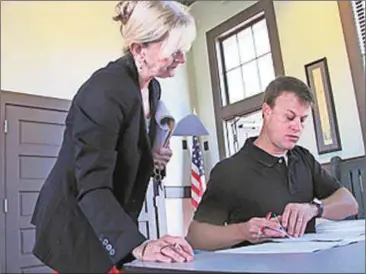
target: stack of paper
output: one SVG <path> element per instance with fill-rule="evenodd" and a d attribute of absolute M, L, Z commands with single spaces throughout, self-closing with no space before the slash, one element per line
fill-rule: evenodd
<path fill-rule="evenodd" d="M 242 254 L 249 253 L 256 254 L 263 253 L 261 254 L 272 253 L 304 253 L 313 252 L 345 245 L 361 241 L 365 241 L 365 220 L 351 220 L 349 221 L 329 221 L 323 222 L 316 227 L 317 233 L 310 233 L 298 238 L 274 238 L 265 243 L 242 247 L 217 251 L 220 253 L 238 253 Z"/>
<path fill-rule="evenodd" d="M 366 220 L 362 219 L 361 220 L 357 220 L 335 221 L 330 221 L 322 222 L 316 225 L 316 229 L 317 233 L 343 233 L 347 234 L 360 235 L 365 234 L 365 221 Z"/>

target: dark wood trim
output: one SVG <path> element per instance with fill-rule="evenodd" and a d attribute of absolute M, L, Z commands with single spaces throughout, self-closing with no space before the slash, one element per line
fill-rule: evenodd
<path fill-rule="evenodd" d="M 195 0 L 179 0 L 177 1 L 187 6 L 189 6 L 193 4 L 193 3 L 197 1 Z"/>
<path fill-rule="evenodd" d="M 263 93 L 254 96 L 233 104 L 222 107 L 220 76 L 217 52 L 217 43 L 219 38 L 243 26 L 243 24 L 248 24 L 248 20 L 261 16 L 265 17 L 270 40 L 271 50 L 274 65 L 275 75 L 284 75 L 284 68 L 282 60 L 282 55 L 280 45 L 274 8 L 272 0 L 262 0 L 255 4 L 254 4 L 220 24 L 206 33 L 211 82 L 214 104 L 215 119 L 217 134 L 220 160 L 226 156 L 224 130 L 223 121 L 227 120 L 238 115 L 248 114 L 253 111 L 259 110 L 262 104 Z"/>
<path fill-rule="evenodd" d="M 70 100 L 54 98 L 36 95 L 33 95 L 22 93 L 7 91 L 1 91 L 2 103 L 0 107 L 5 107 L 6 104 L 21 106 L 33 107 L 47 110 L 60 111 L 68 111 L 70 106 L 71 102 Z"/>
<path fill-rule="evenodd" d="M 262 93 L 255 95 L 246 99 L 227 106 L 222 107 L 221 114 L 221 118 L 225 120 L 229 120 L 234 118 L 237 116 L 246 115 L 252 113 L 252 112 L 260 110 L 263 99 L 263 93 Z M 260 102 L 260 104 L 257 103 Z"/>
<path fill-rule="evenodd" d="M 4 151 L 5 145 L 4 131 L 5 111 L 5 107 L 3 107 L 2 94 L 0 91 L 0 200 L 1 204 L 0 209 L 0 272 L 5 274 L 5 264 L 6 260 L 5 255 L 5 215 L 3 202 L 5 198 L 5 155 Z"/>
<path fill-rule="evenodd" d="M 338 5 L 339 11 L 343 32 L 346 48 L 349 63 L 353 85 L 359 114 L 364 146 L 366 151 L 366 102 L 365 79 L 365 69 L 363 65 L 361 50 L 359 46 L 356 27 L 354 21 L 353 15 L 352 6 L 350 1 L 337 1 Z"/>
<path fill-rule="evenodd" d="M 274 8 L 273 3 L 273 1 L 268 0 L 264 2 L 266 2 L 265 9 L 265 15 L 267 26 L 270 43 L 272 56 L 273 60 L 274 70 L 276 76 L 280 76 L 285 75 L 284 65 L 283 64 L 282 53 L 280 44 L 276 17 Z"/>
<path fill-rule="evenodd" d="M 356 157 L 348 158 L 341 161 L 346 162 L 352 162 L 350 163 L 364 159 L 366 156 L 358 156 Z M 322 162 L 321 167 L 330 172 L 331 174 L 332 172 L 332 161 L 328 161 L 330 162 L 323 163 Z M 336 155 L 335 157 L 337 157 Z"/>
<path fill-rule="evenodd" d="M 224 35 L 220 35 L 218 39 L 219 42 L 221 43 L 228 38 L 236 34 L 237 34 L 248 27 L 254 25 L 265 18 L 264 14 L 260 14 L 260 13 L 257 15 L 255 14 L 252 19 L 247 22 L 242 23 L 235 27 L 233 28 L 235 29 L 228 32 L 227 31 Z"/>

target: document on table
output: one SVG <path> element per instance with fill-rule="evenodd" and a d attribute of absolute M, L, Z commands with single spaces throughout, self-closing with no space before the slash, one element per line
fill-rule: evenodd
<path fill-rule="evenodd" d="M 316 225 L 316 229 L 317 233 L 342 233 L 342 232 L 349 235 L 364 235 L 365 233 L 365 221 L 366 220 L 363 219 L 359 220 L 355 220 L 333 221 L 324 221 Z"/>
<path fill-rule="evenodd" d="M 274 242 L 295 242 L 293 243 L 300 242 L 340 242 L 349 241 L 353 242 L 355 240 L 359 241 L 361 240 L 365 240 L 365 233 L 353 233 L 337 232 L 333 232 L 331 233 L 313 233 L 305 234 L 301 237 L 295 238 L 297 237 L 287 238 L 272 238 L 271 241 Z"/>
<path fill-rule="evenodd" d="M 223 253 L 244 254 L 263 254 L 286 253 L 309 253 L 331 248 L 337 246 L 338 242 L 296 242 L 298 243 L 290 242 L 286 243 L 282 242 L 283 243 L 271 242 L 264 243 L 248 246 L 236 248 L 221 250 L 215 252 L 219 253 Z"/>
<path fill-rule="evenodd" d="M 308 253 L 341 246 L 361 241 L 365 241 L 365 220 L 348 220 L 346 221 L 329 221 L 323 222 L 316 227 L 317 233 L 313 233 L 305 234 L 301 237 L 295 238 L 274 238 L 265 243 L 230 249 L 215 251 L 221 253 L 257 254 L 284 253 Z"/>

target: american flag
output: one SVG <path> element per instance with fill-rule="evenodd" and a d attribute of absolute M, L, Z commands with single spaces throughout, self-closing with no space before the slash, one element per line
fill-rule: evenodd
<path fill-rule="evenodd" d="M 200 146 L 199 137 L 195 136 L 193 136 L 192 158 L 191 169 L 191 202 L 195 209 L 197 208 L 199 203 L 206 188 L 204 169 L 202 154 Z"/>

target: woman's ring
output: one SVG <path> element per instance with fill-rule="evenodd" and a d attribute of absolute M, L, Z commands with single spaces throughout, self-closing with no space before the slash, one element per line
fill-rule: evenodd
<path fill-rule="evenodd" d="M 172 245 L 168 244 L 163 246 L 160 248 L 160 253 L 162 253 L 162 250 L 166 248 L 171 246 Z"/>

